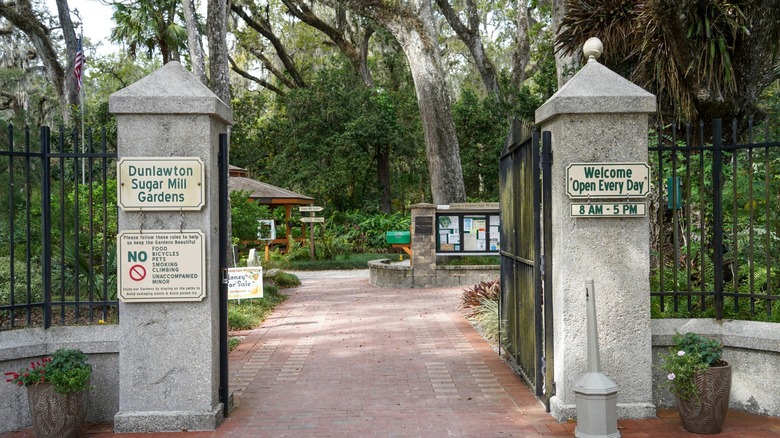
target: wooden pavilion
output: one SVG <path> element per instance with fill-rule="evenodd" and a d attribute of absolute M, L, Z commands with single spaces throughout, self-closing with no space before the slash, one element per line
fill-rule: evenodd
<path fill-rule="evenodd" d="M 249 178 L 249 174 L 247 170 L 230 164 L 229 169 L 228 187 L 230 192 L 237 191 L 245 191 L 249 192 L 249 198 L 263 205 L 268 205 L 272 209 L 277 207 L 284 206 L 286 219 L 285 228 L 285 237 L 278 237 L 269 243 L 270 246 L 277 245 L 282 245 L 286 246 L 291 236 L 291 232 L 290 219 L 293 206 L 310 205 L 314 204 L 314 199 L 310 197 Z M 307 234 L 302 230 L 301 237 Z M 304 241 L 305 237 L 298 239 Z"/>

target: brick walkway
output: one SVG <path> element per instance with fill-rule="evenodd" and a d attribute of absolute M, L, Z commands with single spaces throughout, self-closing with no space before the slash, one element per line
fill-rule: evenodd
<path fill-rule="evenodd" d="M 306 279 L 301 287 L 288 292 L 291 297 L 259 328 L 243 333 L 247 337 L 230 356 L 230 371 L 236 407 L 217 431 L 118 435 L 124 437 L 501 437 L 573 436 L 575 424 L 555 422 L 456 309 L 461 291 L 457 289 L 400 290 L 371 287 L 365 278 Z M 674 411 L 659 411 L 659 419 L 621 421 L 618 426 L 624 438 L 697 436 L 683 431 Z M 780 437 L 780 419 L 730 412 L 722 437 Z M 84 431 L 88 438 L 111 437 L 111 425 L 92 425 Z M 29 430 L 5 434 L 1 438 L 33 437 Z"/>

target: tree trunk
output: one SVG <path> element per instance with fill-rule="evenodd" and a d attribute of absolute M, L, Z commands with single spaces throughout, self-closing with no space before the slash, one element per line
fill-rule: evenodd
<path fill-rule="evenodd" d="M 496 70 L 494 65 L 486 53 L 484 47 L 479 31 L 479 19 L 477 6 L 473 0 L 466 0 L 466 16 L 468 24 L 464 24 L 448 0 L 436 0 L 437 4 L 450 25 L 462 42 L 466 45 L 474 60 L 477 69 L 488 93 L 499 99 L 501 94 Z"/>
<path fill-rule="evenodd" d="M 208 85 L 208 80 L 206 75 L 204 58 L 201 43 L 201 36 L 195 14 L 195 6 L 193 0 L 182 0 L 182 4 L 183 8 L 188 36 L 188 44 L 192 67 L 192 72 L 204 85 Z"/>
<path fill-rule="evenodd" d="M 391 194 L 390 165 L 390 149 L 386 146 L 377 146 L 376 151 L 376 158 L 377 178 L 381 194 L 381 211 L 388 214 L 392 213 Z"/>
<path fill-rule="evenodd" d="M 77 107 L 80 101 L 78 88 L 74 70 L 75 64 L 75 57 L 78 43 L 73 23 L 70 16 L 70 12 L 67 0 L 58 0 L 56 1 L 60 23 L 63 32 L 65 43 L 67 60 L 64 75 L 65 88 L 67 101 L 70 106 Z"/>
<path fill-rule="evenodd" d="M 515 88 L 520 89 L 525 80 L 525 70 L 530 60 L 531 51 L 529 34 L 530 24 L 528 13 L 527 0 L 521 0 L 518 2 L 516 23 L 517 27 L 517 32 L 515 38 L 515 42 L 516 46 L 513 55 L 512 84 Z"/>
<path fill-rule="evenodd" d="M 230 106 L 229 71 L 229 65 L 228 52 L 226 40 L 227 26 L 227 4 L 226 0 L 208 0 L 207 9 L 208 36 L 209 54 L 210 62 L 209 66 L 210 76 L 210 88 L 226 105 Z"/>
<path fill-rule="evenodd" d="M 578 64 L 577 56 L 564 54 L 563 51 L 555 51 L 556 70 L 557 72 L 558 90 L 577 72 L 575 70 Z M 561 23 L 566 12 L 566 8 L 567 0 L 553 0 L 552 21 L 555 40 L 562 31 Z"/>
<path fill-rule="evenodd" d="M 361 54 L 359 72 L 363 82 L 367 87 L 372 88 L 375 86 L 372 74 L 368 66 L 369 43 L 370 39 L 374 32 L 374 28 L 366 28 L 364 33 L 360 41 L 359 49 Z"/>
<path fill-rule="evenodd" d="M 459 152 L 459 147 L 451 112 L 449 98 L 441 63 L 430 0 L 418 0 L 417 20 L 413 20 L 407 15 L 388 20 L 385 24 L 401 45 L 407 58 L 415 85 L 416 94 L 424 133 L 433 204 L 447 204 L 466 201 L 466 197 Z"/>

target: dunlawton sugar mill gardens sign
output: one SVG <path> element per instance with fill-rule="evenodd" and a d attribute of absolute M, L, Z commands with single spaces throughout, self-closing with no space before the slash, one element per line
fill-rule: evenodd
<path fill-rule="evenodd" d="M 201 159 L 192 157 L 141 157 L 137 158 L 123 158 L 118 163 L 118 202 L 121 208 L 126 211 L 153 210 L 201 210 L 204 205 L 204 167 Z"/>
<path fill-rule="evenodd" d="M 205 278 L 205 246 L 204 233 L 199 230 L 145 230 L 143 231 L 121 231 L 118 236 L 117 256 L 119 273 L 118 278 L 118 296 L 121 302 L 146 302 L 201 301 L 206 295 Z"/>
<path fill-rule="evenodd" d="M 571 217 L 642 217 L 647 215 L 647 202 L 634 202 L 638 198 L 645 198 L 649 195 L 650 183 L 650 167 L 645 163 L 572 163 L 566 168 L 567 194 L 571 199 L 582 200 L 586 198 L 587 202 L 575 202 L 571 204 Z M 591 202 L 591 200 L 601 201 L 605 199 L 613 199 L 608 202 Z"/>

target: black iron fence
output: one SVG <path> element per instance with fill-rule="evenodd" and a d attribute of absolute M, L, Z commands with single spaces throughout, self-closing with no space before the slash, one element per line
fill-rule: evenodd
<path fill-rule="evenodd" d="M 0 136 L 0 330 L 24 327 L 49 327 L 53 325 L 92 324 L 118 321 L 118 308 L 116 296 L 116 261 L 115 240 L 117 229 L 116 184 L 116 145 L 109 145 L 104 131 L 98 136 L 87 130 L 83 135 L 75 130 L 69 132 L 61 129 L 53 135 L 48 126 L 32 131 L 28 126 L 19 131 L 9 124 L 6 128 L 7 135 Z"/>
<path fill-rule="evenodd" d="M 651 259 L 651 297 L 653 317 L 713 317 L 717 319 L 744 319 L 780 322 L 780 178 L 780 137 L 776 128 L 767 121 L 757 124 L 750 121 L 743 125 L 736 120 L 724 127 L 720 120 L 714 120 L 712 126 L 658 127 L 649 147 L 654 183 L 652 204 Z"/>

